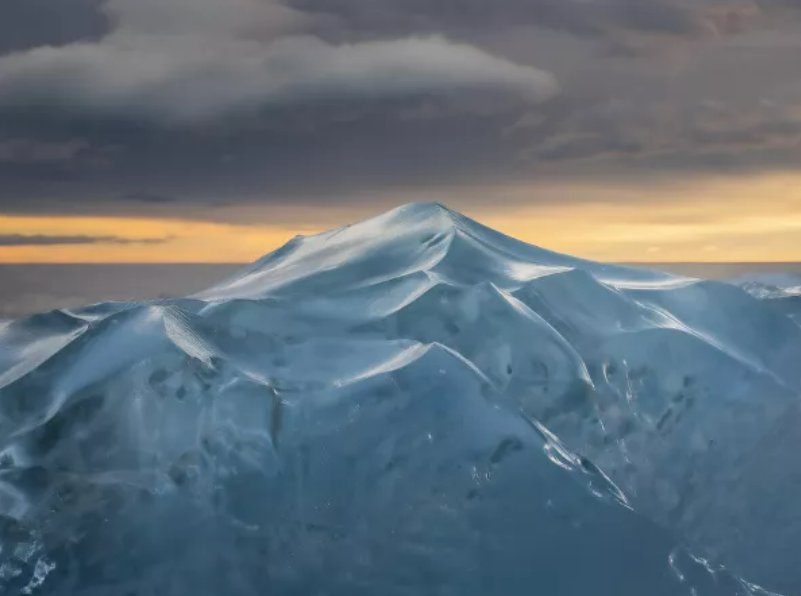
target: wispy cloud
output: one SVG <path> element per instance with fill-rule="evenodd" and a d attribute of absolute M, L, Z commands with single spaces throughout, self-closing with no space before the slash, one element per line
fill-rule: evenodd
<path fill-rule="evenodd" d="M 77 235 L 71 236 L 10 234 L 12 235 L 0 235 L 0 247 L 38 246 L 76 245 L 99 244 L 111 244 L 118 245 L 137 244 L 141 245 L 156 244 L 162 244 L 170 241 L 172 237 L 136 239 L 113 236 L 99 236 Z"/>

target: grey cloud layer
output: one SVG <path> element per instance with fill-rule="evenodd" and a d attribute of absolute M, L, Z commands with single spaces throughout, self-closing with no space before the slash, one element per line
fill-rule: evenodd
<path fill-rule="evenodd" d="M 763 100 L 754 105 L 734 105 L 721 101 L 708 100 L 686 106 L 660 105 L 643 106 L 615 100 L 591 106 L 584 110 L 571 113 L 556 130 L 545 136 L 527 151 L 527 158 L 544 162 L 556 162 L 618 158 L 645 160 L 661 159 L 679 163 L 684 159 L 688 163 L 709 156 L 734 156 L 761 151 L 793 151 L 801 146 L 801 104 L 783 105 Z M 526 128 L 525 121 L 519 128 Z"/>
<path fill-rule="evenodd" d="M 607 178 L 638 183 L 650 173 L 680 170 L 682 176 L 703 176 L 715 170 L 788 169 L 801 165 L 801 5 L 792 0 L 326 0 L 29 0 L 0 0 L 0 39 L 8 39 L 14 20 L 31 28 L 0 48 L 0 211 L 88 211 L 139 212 L 143 210 L 215 218 L 220 203 L 322 204 L 331 200 L 360 202 L 456 185 L 487 186 L 556 179 Z M 37 30 L 30 10 L 54 16 Z"/>
<path fill-rule="evenodd" d="M 74 139 L 57 142 L 35 142 L 28 139 L 22 138 L 0 141 L 0 161 L 19 163 L 44 162 L 60 162 L 72 160 L 82 150 L 87 148 L 86 140 Z"/>
<path fill-rule="evenodd" d="M 90 111 L 102 114 L 151 117 L 172 122 L 197 121 L 266 107 L 325 101 L 342 101 L 482 91 L 507 91 L 530 103 L 551 97 L 558 88 L 552 76 L 533 67 L 513 63 L 466 44 L 455 44 L 441 37 L 409 38 L 332 45 L 312 36 L 293 33 L 305 20 L 289 8 L 254 0 L 111 0 L 104 6 L 114 26 L 110 33 L 98 41 L 31 49 L 0 58 L 0 106 L 10 108 L 37 105 Z"/>
<path fill-rule="evenodd" d="M 601 0 L 597 2 L 586 2 L 579 0 L 497 0 L 490 2 L 463 0 L 443 0 L 436 2 L 425 0 L 378 0 L 368 3 L 358 0 L 291 0 L 292 5 L 313 13 L 328 14 L 339 18 L 350 27 L 369 31 L 440 30 L 447 29 L 456 31 L 481 27 L 506 27 L 535 26 L 561 30 L 584 36 L 601 36 L 625 29 L 684 36 L 694 34 L 703 28 L 703 14 L 690 4 L 664 0 Z"/>
<path fill-rule="evenodd" d="M 28 49 L 46 45 L 59 45 L 81 40 L 94 39 L 104 34 L 108 28 L 107 17 L 97 9 L 102 0 L 1 0 L 0 5 L 0 54 Z"/>

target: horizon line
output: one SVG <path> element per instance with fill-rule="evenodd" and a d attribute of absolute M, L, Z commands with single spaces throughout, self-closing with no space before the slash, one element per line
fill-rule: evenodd
<path fill-rule="evenodd" d="M 26 262 L 8 261 L 0 261 L 0 266 L 18 266 L 51 265 L 63 266 L 74 265 L 96 265 L 100 266 L 111 265 L 134 265 L 138 266 L 145 265 L 163 265 L 180 266 L 193 265 L 204 266 L 249 265 L 255 263 L 258 259 L 250 261 L 114 261 L 30 261 Z M 795 261 L 768 261 L 764 260 L 746 261 L 741 260 L 727 261 L 653 261 L 614 260 L 610 261 L 595 261 L 603 264 L 626 265 L 636 266 L 641 265 L 690 265 L 694 264 L 703 265 L 801 265 L 801 260 Z"/>

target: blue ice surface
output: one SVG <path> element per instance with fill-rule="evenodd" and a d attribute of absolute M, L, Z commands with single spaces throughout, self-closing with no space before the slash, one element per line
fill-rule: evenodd
<path fill-rule="evenodd" d="M 0 333 L 0 593 L 68 596 L 431 595 L 655 596 L 768 595 L 739 576 L 787 594 L 801 593 L 801 574 L 794 554 L 801 552 L 800 435 L 801 327 L 754 285 L 712 282 L 576 259 L 513 240 L 438 204 L 410 204 L 367 221 L 312 237 L 300 237 L 210 290 L 183 299 L 104 304 L 37 315 L 1 324 Z"/>

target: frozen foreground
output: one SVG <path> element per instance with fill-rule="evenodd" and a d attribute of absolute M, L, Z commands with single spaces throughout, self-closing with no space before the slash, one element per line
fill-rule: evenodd
<path fill-rule="evenodd" d="M 768 594 L 738 576 L 788 595 L 801 594 L 801 328 L 792 318 L 793 290 L 748 279 L 741 287 L 583 261 L 517 242 L 439 205 L 417 204 L 332 232 L 292 241 L 227 282 L 191 298 L 138 304 L 111 303 L 23 318 L 0 327 L 0 593 L 72 596 L 751 596 Z"/>

